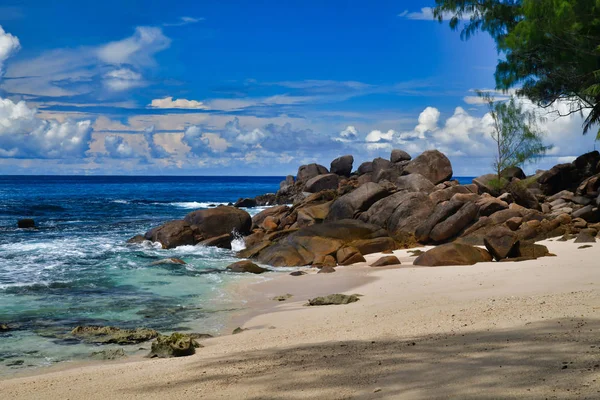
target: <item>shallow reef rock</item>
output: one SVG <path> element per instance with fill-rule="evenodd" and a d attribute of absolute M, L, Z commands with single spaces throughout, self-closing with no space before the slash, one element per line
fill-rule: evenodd
<path fill-rule="evenodd" d="M 152 344 L 150 353 L 148 355 L 149 358 L 168 358 L 189 356 L 195 354 L 195 349 L 203 346 L 197 342 L 189 335 L 178 333 L 174 333 L 169 336 L 160 335 Z"/>
<path fill-rule="evenodd" d="M 122 329 L 110 326 L 78 326 L 71 331 L 71 335 L 75 336 L 85 342 L 103 344 L 118 344 L 123 345 L 140 343 L 151 340 L 159 336 L 158 332 L 152 329 L 145 328 L 127 329 Z"/>
<path fill-rule="evenodd" d="M 226 269 L 232 272 L 240 273 L 244 273 L 261 274 L 268 271 L 268 269 L 261 267 L 254 263 L 248 260 L 243 260 L 232 264 L 226 267 Z"/>
<path fill-rule="evenodd" d="M 327 296 L 321 297 L 317 297 L 313 299 L 308 300 L 307 306 L 313 306 L 336 305 L 343 305 L 348 304 L 359 301 L 359 295 L 354 294 L 350 295 L 340 294 L 332 294 Z"/>

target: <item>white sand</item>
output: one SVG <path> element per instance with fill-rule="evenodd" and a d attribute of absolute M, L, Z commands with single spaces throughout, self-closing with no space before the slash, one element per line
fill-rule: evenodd
<path fill-rule="evenodd" d="M 108 363 L 0 381 L 0 399 L 241 399 L 365 399 L 378 398 L 413 399 L 600 398 L 600 243 L 584 250 L 572 242 L 544 242 L 558 256 L 518 263 L 489 263 L 458 267 L 414 268 L 406 251 L 395 251 L 404 263 L 402 267 L 371 268 L 365 265 L 339 268 L 337 273 L 293 277 L 285 275 L 247 289 L 257 298 L 252 304 L 257 314 L 243 324 L 247 332 L 206 340 L 195 356 L 177 359 Z M 304 307 L 307 298 L 342 291 L 364 295 L 359 302 L 342 306 Z M 294 294 L 293 299 L 276 304 L 269 298 L 286 293 Z M 371 263 L 379 256 L 371 254 L 366 260 Z"/>

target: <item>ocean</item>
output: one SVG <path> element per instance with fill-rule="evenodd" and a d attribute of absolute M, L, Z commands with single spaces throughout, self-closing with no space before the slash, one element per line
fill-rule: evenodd
<path fill-rule="evenodd" d="M 126 240 L 166 221 L 183 218 L 190 211 L 236 201 L 239 197 L 251 197 L 276 191 L 283 177 L 190 177 L 92 176 L 0 176 L 0 323 L 9 324 L 11 330 L 0 334 L 0 375 L 10 374 L 25 368 L 36 368 L 71 360 L 89 359 L 91 353 L 99 350 L 98 346 L 81 343 L 67 334 L 77 325 L 109 325 L 124 328 L 149 327 L 164 333 L 183 331 L 217 334 L 222 330 L 228 315 L 244 306 L 242 302 L 232 299 L 225 289 L 228 284 L 250 278 L 243 275 L 226 272 L 225 267 L 236 260 L 233 251 L 213 248 L 185 246 L 168 251 L 151 245 L 126 245 Z M 17 229 L 17 219 L 34 218 L 39 230 Z M 155 261 L 170 257 L 182 258 L 187 265 L 170 264 L 152 265 Z M 140 345 L 126 347 L 126 353 L 139 354 Z M 246 209 L 252 215 L 265 208 Z M 471 178 L 457 178 L 463 183 L 470 183 Z"/>

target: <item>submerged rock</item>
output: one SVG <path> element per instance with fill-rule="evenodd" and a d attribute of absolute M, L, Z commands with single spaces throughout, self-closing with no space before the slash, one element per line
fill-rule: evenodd
<path fill-rule="evenodd" d="M 359 300 L 359 296 L 355 294 L 351 295 L 339 294 L 332 294 L 327 296 L 321 297 L 317 297 L 308 301 L 307 305 L 310 306 L 335 305 L 341 305 L 356 302 Z"/>
<path fill-rule="evenodd" d="M 0 332 L 7 332 L 11 330 L 9 326 L 7 325 L 9 324 L 0 323 Z"/>
<path fill-rule="evenodd" d="M 232 332 L 233 335 L 241 333 L 247 330 L 247 329 L 239 327 L 235 328 Z"/>
<path fill-rule="evenodd" d="M 24 229 L 35 228 L 35 223 L 33 219 L 21 219 L 17 221 L 18 228 Z"/>
<path fill-rule="evenodd" d="M 288 293 L 288 294 L 276 296 L 272 298 L 272 300 L 277 301 L 285 301 L 293 297 L 293 295 Z"/>
<path fill-rule="evenodd" d="M 248 260 L 243 260 L 238 262 L 237 262 L 227 266 L 227 269 L 233 272 L 242 273 L 248 273 L 259 274 L 269 271 L 265 268 L 261 267 L 254 263 Z"/>
<path fill-rule="evenodd" d="M 71 335 L 72 335 L 86 342 L 104 344 L 119 344 L 123 345 L 139 343 L 151 340 L 159 336 L 158 332 L 152 329 L 146 328 L 137 328 L 132 330 L 122 329 L 110 326 L 78 326 L 71 331 Z"/>
<path fill-rule="evenodd" d="M 180 259 L 176 258 L 166 258 L 168 259 L 164 259 L 153 262 L 149 265 L 153 266 L 167 264 L 175 264 L 184 265 L 187 263 L 186 262 Z"/>
<path fill-rule="evenodd" d="M 100 351 L 96 352 L 93 352 L 90 356 L 93 358 L 103 360 L 113 360 L 121 358 L 126 357 L 126 355 L 123 349 L 109 349 Z"/>
<path fill-rule="evenodd" d="M 172 335 L 168 336 L 161 335 L 152 343 L 151 350 L 148 356 L 150 358 L 167 358 L 189 356 L 195 354 L 195 349 L 203 346 L 198 343 L 189 335 L 178 333 L 173 333 Z"/>

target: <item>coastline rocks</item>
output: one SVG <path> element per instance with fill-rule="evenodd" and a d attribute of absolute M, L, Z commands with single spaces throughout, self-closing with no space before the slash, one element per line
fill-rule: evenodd
<path fill-rule="evenodd" d="M 439 223 L 433 228 L 429 234 L 429 238 L 435 242 L 442 242 L 454 237 L 457 235 L 474 220 L 478 213 L 479 209 L 477 205 L 473 203 L 466 203 L 452 215 L 443 221 Z"/>
<path fill-rule="evenodd" d="M 203 240 L 210 238 L 232 233 L 234 231 L 242 235 L 246 235 L 250 233 L 252 225 L 252 218 L 247 212 L 234 207 L 226 206 L 220 206 L 215 208 L 199 210 L 190 213 L 185 217 L 184 221 L 189 224 L 192 228 L 196 237 L 200 237 Z"/>
<path fill-rule="evenodd" d="M 151 263 L 150 265 L 153 266 L 169 264 L 184 265 L 186 264 L 186 262 L 180 259 L 176 258 L 168 258 L 166 259 L 158 260 Z"/>
<path fill-rule="evenodd" d="M 473 179 L 473 183 L 478 187 L 480 193 L 487 193 L 497 197 L 500 193 L 506 186 L 509 182 L 504 179 L 498 179 L 498 176 L 495 174 L 486 174 Z"/>
<path fill-rule="evenodd" d="M 363 185 L 351 192 L 342 196 L 333 202 L 329 213 L 326 219 L 327 222 L 355 218 L 361 213 L 368 210 L 374 203 L 383 198 L 389 196 L 390 192 L 389 189 L 375 183 L 370 182 Z"/>
<path fill-rule="evenodd" d="M 540 207 L 539 202 L 533 193 L 527 188 L 523 182 L 515 178 L 506 188 L 513 198 L 515 203 L 521 206 L 531 209 L 538 210 Z"/>
<path fill-rule="evenodd" d="M 401 263 L 397 257 L 392 255 L 388 256 L 385 256 L 380 258 L 369 266 L 373 267 L 379 267 L 396 265 L 400 265 Z"/>
<path fill-rule="evenodd" d="M 364 162 L 358 167 L 357 172 L 360 175 L 368 174 L 373 172 L 373 162 L 369 161 L 365 162 Z"/>
<path fill-rule="evenodd" d="M 336 269 L 334 267 L 330 266 L 323 266 L 322 269 L 321 267 L 317 273 L 320 274 L 332 273 L 336 272 Z"/>
<path fill-rule="evenodd" d="M 126 357 L 126 355 L 123 349 L 119 348 L 120 349 L 109 349 L 91 353 L 90 357 L 93 358 L 101 360 L 114 360 Z"/>
<path fill-rule="evenodd" d="M 336 258 L 339 265 L 346 266 L 354 264 L 360 262 L 366 262 L 366 261 L 362 254 L 354 247 L 349 246 L 338 250 L 336 254 Z"/>
<path fill-rule="evenodd" d="M 390 156 L 390 160 L 393 164 L 394 163 L 405 161 L 409 161 L 413 158 L 408 153 L 402 150 L 398 149 L 393 149 Z"/>
<path fill-rule="evenodd" d="M 24 229 L 28 229 L 35 228 L 35 221 L 32 219 L 28 219 L 30 218 L 26 219 L 21 219 L 17 221 L 17 224 L 18 228 Z"/>
<path fill-rule="evenodd" d="M 248 260 L 244 260 L 231 264 L 225 268 L 232 272 L 240 273 L 244 273 L 261 274 L 268 271 L 266 268 L 261 267 L 254 263 Z"/>
<path fill-rule="evenodd" d="M 427 218 L 416 227 L 415 232 L 415 236 L 416 240 L 422 243 L 427 243 L 430 239 L 430 234 L 435 226 L 449 217 L 454 214 L 463 206 L 463 202 L 455 200 L 451 200 L 437 205 L 433 211 Z"/>
<path fill-rule="evenodd" d="M 516 166 L 511 166 L 513 167 L 508 167 L 500 172 L 500 177 L 508 181 L 510 181 L 515 178 L 522 180 L 526 178 L 526 176 L 524 172 L 520 167 Z"/>
<path fill-rule="evenodd" d="M 189 356 L 195 354 L 195 349 L 202 346 L 194 340 L 191 336 L 179 333 L 174 333 L 169 336 L 160 335 L 152 344 L 150 353 L 148 355 L 149 358 L 167 358 Z"/>
<path fill-rule="evenodd" d="M 517 257 L 520 253 L 519 248 L 520 242 L 516 234 L 509 229 L 499 226 L 486 235 L 484 239 L 484 244 L 486 248 L 497 261 L 507 258 Z"/>
<path fill-rule="evenodd" d="M 313 299 L 308 300 L 307 306 L 313 306 L 336 305 L 343 305 L 348 304 L 359 301 L 359 296 L 355 294 L 351 295 L 339 294 L 332 294 L 327 296 L 321 297 L 317 297 Z"/>
<path fill-rule="evenodd" d="M 255 199 L 249 198 L 239 198 L 234 205 L 234 207 L 239 208 L 248 208 L 255 207 L 257 206 L 257 202 Z"/>
<path fill-rule="evenodd" d="M 358 240 L 350 242 L 349 246 L 356 248 L 362 255 L 364 255 L 381 252 L 388 251 L 396 250 L 398 247 L 397 243 L 390 237 L 378 237 L 380 238 Z"/>
<path fill-rule="evenodd" d="M 469 265 L 473 265 L 480 262 L 488 262 L 492 261 L 492 256 L 486 250 L 476 247 L 468 245 L 456 243 L 448 243 L 431 249 L 420 255 L 414 260 L 413 265 L 422 266 L 448 266 Z"/>
<path fill-rule="evenodd" d="M 197 244 L 203 246 L 214 247 L 231 250 L 231 246 L 232 236 L 231 234 L 224 234 L 219 236 L 207 239 L 200 242 Z"/>
<path fill-rule="evenodd" d="M 423 153 L 413 160 L 409 162 L 407 166 L 404 169 L 405 172 L 410 174 L 417 173 L 423 176 L 429 180 L 434 184 L 437 184 L 448 180 L 452 178 L 453 172 L 450 160 L 442 153 L 436 150 L 430 150 Z"/>
<path fill-rule="evenodd" d="M 339 183 L 339 176 L 334 173 L 319 175 L 308 180 L 305 185 L 305 191 L 311 193 L 315 193 L 320 192 L 324 190 L 337 190 Z"/>
<path fill-rule="evenodd" d="M 108 326 L 78 326 L 71 331 L 71 335 L 72 335 L 88 343 L 111 344 L 118 344 L 123 345 L 141 343 L 158 337 L 158 332 L 152 329 L 144 328 L 138 328 L 131 330 L 124 329 Z"/>
<path fill-rule="evenodd" d="M 324 174 L 328 174 L 329 172 L 326 167 L 315 163 L 304 165 L 300 166 L 297 173 L 296 180 L 298 182 L 305 182 L 312 178 L 316 177 L 316 176 Z"/>
<path fill-rule="evenodd" d="M 274 216 L 282 214 L 288 211 L 289 207 L 285 205 L 281 205 L 277 206 L 271 207 L 260 212 L 252 217 L 252 228 L 254 229 L 260 226 L 265 219 L 269 216 Z"/>
<path fill-rule="evenodd" d="M 351 175 L 354 158 L 352 155 L 346 155 L 341 157 L 337 158 L 331 162 L 330 171 L 331 173 L 336 174 L 342 176 L 348 177 Z"/>
<path fill-rule="evenodd" d="M 163 249 L 171 249 L 179 246 L 196 244 L 195 234 L 190 225 L 185 220 L 174 220 L 166 223 L 149 231 L 144 235 L 144 239 L 154 242 L 158 242 L 162 245 Z"/>
<path fill-rule="evenodd" d="M 546 246 L 529 242 L 525 242 L 520 244 L 519 249 L 519 256 L 515 258 L 508 258 L 501 261 L 509 261 L 513 260 L 518 261 L 533 260 L 541 257 L 550 256 L 551 254 Z"/>
<path fill-rule="evenodd" d="M 423 176 L 417 173 L 412 174 L 398 177 L 395 182 L 396 185 L 399 190 L 405 190 L 411 192 L 424 192 L 429 193 L 435 191 L 435 185 L 429 180 Z"/>
<path fill-rule="evenodd" d="M 11 329 L 8 324 L 0 323 L 0 333 L 3 332 L 7 332 L 11 330 Z"/>
<path fill-rule="evenodd" d="M 596 231 L 592 229 L 583 229 L 578 235 L 574 243 L 595 243 L 596 241 L 595 237 L 596 235 Z"/>

